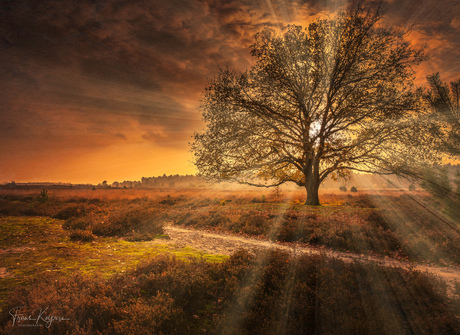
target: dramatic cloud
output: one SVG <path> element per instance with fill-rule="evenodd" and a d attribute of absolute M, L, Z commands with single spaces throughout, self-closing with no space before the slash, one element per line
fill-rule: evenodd
<path fill-rule="evenodd" d="M 334 0 L 291 1 L 277 0 L 136 0 L 75 1 L 65 0 L 0 0 L 0 139 L 2 146 L 0 153 L 0 181 L 55 180 L 78 182 L 99 182 L 103 179 L 132 179 L 164 173 L 193 173 L 194 169 L 189 163 L 188 144 L 194 131 L 204 128 L 197 108 L 201 93 L 207 81 L 222 67 L 248 68 L 252 62 L 248 48 L 254 35 L 265 27 L 280 28 L 290 23 L 305 25 L 317 17 L 331 15 L 342 9 L 355 6 L 358 1 Z M 460 8 L 457 0 L 435 1 L 386 1 L 388 8 L 384 23 L 393 26 L 412 26 L 411 42 L 417 46 L 425 45 L 431 60 L 417 69 L 417 82 L 423 85 L 426 74 L 439 71 L 447 81 L 459 77 L 458 61 L 460 54 Z"/>

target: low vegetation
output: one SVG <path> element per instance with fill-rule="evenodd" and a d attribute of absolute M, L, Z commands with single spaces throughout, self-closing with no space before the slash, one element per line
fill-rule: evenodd
<path fill-rule="evenodd" d="M 27 306 L 19 311 L 28 315 L 48 306 L 47 315 L 60 316 L 67 319 L 28 329 L 33 334 L 221 334 L 233 332 L 244 334 L 335 334 L 459 334 L 460 284 L 448 293 L 446 284 L 434 277 L 418 272 L 359 263 L 348 264 L 323 256 L 296 256 L 272 250 L 253 255 L 241 250 L 229 257 L 205 254 L 197 250 L 163 243 L 163 224 L 171 224 L 269 239 L 287 243 L 301 243 L 313 246 L 443 264 L 460 264 L 460 243 L 457 223 L 442 213 L 442 203 L 425 194 L 408 194 L 397 192 L 392 194 L 344 193 L 324 196 L 323 207 L 302 206 L 302 199 L 280 190 L 265 194 L 237 194 L 230 192 L 191 195 L 158 193 L 150 197 L 66 197 L 49 190 L 46 201 L 39 201 L 36 194 L 4 195 L 0 197 L 0 229 L 1 269 L 5 269 L 0 290 L 0 333 L 19 334 L 25 329 L 13 324 L 10 310 L 20 306 Z"/>
<path fill-rule="evenodd" d="M 163 233 L 163 225 L 172 223 L 188 227 L 261 237 L 287 243 L 303 243 L 312 246 L 333 248 L 337 250 L 379 255 L 422 262 L 430 262 L 442 265 L 460 264 L 460 225 L 452 219 L 448 206 L 428 195 L 397 192 L 383 195 L 366 193 L 323 195 L 324 207 L 313 207 L 302 206 L 303 200 L 291 195 L 284 195 L 279 191 L 257 196 L 231 193 L 220 193 L 217 197 L 183 194 L 169 195 L 151 191 L 151 197 L 131 198 L 102 197 L 98 198 L 70 197 L 66 198 L 50 195 L 46 202 L 37 201 L 34 195 L 7 195 L 0 198 L 0 214 L 14 216 L 45 216 L 63 220 L 63 226 L 69 233 L 71 239 L 86 242 L 93 241 L 96 237 L 111 236 L 121 237 L 130 241 L 148 241 Z M 111 194 L 117 194 L 117 190 L 113 190 Z"/>
<path fill-rule="evenodd" d="M 180 259 L 188 259 L 192 257 L 204 258 L 210 261 L 221 261 L 225 256 L 207 254 L 189 247 L 180 247 L 166 242 L 167 235 L 156 235 L 155 241 L 138 241 L 134 243 L 126 238 L 91 236 L 88 231 L 76 230 L 67 231 L 62 228 L 62 220 L 44 217 L 36 217 L 11 216 L 7 217 L 0 217 L 0 270 L 4 269 L 5 273 L 0 271 L 0 310 L 8 295 L 17 287 L 29 288 L 43 278 L 69 277 L 78 272 L 84 275 L 93 275 L 97 273 L 104 278 L 133 269 L 139 262 L 159 254 L 174 254 Z M 91 241 L 91 243 L 83 242 L 83 240 Z"/>
<path fill-rule="evenodd" d="M 163 210 L 157 206 L 158 204 L 147 198 L 107 200 L 78 198 L 64 199 L 50 198 L 44 189 L 35 199 L 30 196 L 6 196 L 0 199 L 0 213 L 4 215 L 17 216 L 47 216 L 65 221 L 63 227 L 68 230 L 73 240 L 88 241 L 94 240 L 95 236 L 122 236 L 134 240 L 151 240 L 157 235 L 163 234 L 163 221 L 160 217 Z M 47 201 L 41 200 L 45 194 Z"/>
<path fill-rule="evenodd" d="M 231 202 L 225 206 L 211 205 L 190 209 L 174 216 L 174 223 L 189 227 L 262 237 L 282 242 L 296 242 L 318 247 L 323 246 L 337 250 L 379 255 L 421 262 L 431 262 L 443 265 L 452 264 L 460 264 L 460 237 L 458 224 L 428 208 L 441 205 L 428 197 L 415 198 L 402 194 L 388 196 L 361 194 L 356 196 L 348 195 L 330 197 L 330 203 L 318 208 L 305 207 L 295 201 L 289 203 Z"/>
<path fill-rule="evenodd" d="M 372 265 L 348 264 L 321 256 L 293 257 L 284 252 L 272 251 L 253 256 L 241 250 L 222 263 L 211 263 L 196 259 L 185 263 L 172 256 L 158 256 L 141 264 L 134 270 L 106 279 L 99 277 L 89 277 L 78 274 L 66 278 L 38 283 L 30 290 L 17 289 L 11 296 L 0 318 L 0 324 L 4 334 L 15 334 L 21 327 L 14 327 L 8 311 L 20 306 L 29 306 L 20 311 L 27 315 L 44 306 L 50 306 L 45 315 L 61 316 L 69 320 L 55 321 L 48 327 L 36 327 L 34 334 L 224 334 L 229 333 L 252 334 L 338 334 L 459 334 L 460 324 L 454 313 L 455 305 L 460 301 L 448 302 L 444 285 L 435 279 L 414 271 L 382 268 Z"/>

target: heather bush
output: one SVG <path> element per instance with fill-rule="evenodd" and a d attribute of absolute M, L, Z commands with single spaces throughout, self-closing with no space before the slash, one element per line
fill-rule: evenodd
<path fill-rule="evenodd" d="M 25 208 L 24 209 L 24 204 L 17 201 L 12 201 L 9 199 L 0 199 L 0 214 L 2 215 L 15 216 L 23 215 Z"/>
<path fill-rule="evenodd" d="M 254 211 L 251 211 L 244 213 L 235 221 L 229 224 L 229 229 L 234 232 L 257 236 L 258 235 L 262 235 L 266 233 L 269 226 L 269 217 L 263 213 Z"/>
<path fill-rule="evenodd" d="M 153 234 L 163 234 L 163 227 L 158 217 L 158 213 L 154 209 L 146 208 L 143 206 L 131 206 L 133 207 L 123 208 L 104 216 L 98 218 L 92 222 L 91 227 L 92 230 L 95 235 L 104 236 L 121 236 L 129 232 L 138 230 L 147 231 Z"/>
<path fill-rule="evenodd" d="M 40 202 L 30 197 L 20 198 L 16 200 L 9 198 L 0 199 L 0 215 L 17 216 L 48 216 L 52 217 L 54 214 L 58 205 L 53 201 L 48 200 L 44 202 Z"/>
<path fill-rule="evenodd" d="M 314 234 L 314 228 L 308 227 L 305 223 L 294 216 L 285 216 L 285 218 L 282 222 L 274 238 L 276 240 L 285 242 L 289 242 L 304 241 L 308 243 L 312 242 L 310 238 Z"/>
<path fill-rule="evenodd" d="M 91 231 L 87 230 L 75 229 L 77 230 L 72 231 L 69 236 L 71 240 L 75 241 L 90 242 L 94 240 L 95 238 Z"/>
<path fill-rule="evenodd" d="M 208 211 L 199 211 L 195 213 L 186 212 L 178 214 L 174 219 L 174 224 L 177 224 L 187 226 L 191 226 L 196 228 L 211 227 L 219 227 L 223 228 L 227 226 L 231 221 L 228 216 L 216 210 L 212 210 Z"/>
<path fill-rule="evenodd" d="M 91 225 L 95 217 L 95 215 L 91 214 L 92 215 L 87 215 L 83 217 L 72 217 L 66 220 L 62 225 L 64 229 L 71 230 L 84 230 L 88 229 Z"/>
<path fill-rule="evenodd" d="M 166 199 L 161 200 L 159 203 L 163 205 L 168 205 L 172 206 L 176 204 L 178 200 L 179 199 L 174 199 L 169 195 L 167 195 Z"/>
<path fill-rule="evenodd" d="M 66 205 L 65 205 L 60 209 L 57 212 L 53 217 L 59 219 L 63 220 L 67 220 L 71 218 L 79 218 L 89 214 L 90 213 L 94 211 L 98 210 L 98 207 L 92 204 L 87 204 L 83 202 L 80 202 L 76 203 L 70 203 Z"/>
<path fill-rule="evenodd" d="M 153 239 L 156 235 L 163 234 L 163 223 L 162 212 L 155 208 L 149 207 L 152 203 L 143 199 L 133 199 L 132 201 L 116 202 L 106 203 L 106 206 L 96 206 L 92 204 L 69 204 L 54 216 L 60 218 L 69 217 L 63 224 L 63 228 L 69 230 L 74 239 L 79 239 L 82 233 L 78 231 L 86 231 L 98 236 L 126 236 L 129 241 L 143 241 Z"/>

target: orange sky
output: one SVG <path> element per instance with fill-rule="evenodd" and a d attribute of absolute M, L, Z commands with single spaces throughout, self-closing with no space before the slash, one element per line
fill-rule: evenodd
<path fill-rule="evenodd" d="M 315 17 L 329 15 L 349 5 L 348 1 L 219 0 L 123 1 L 16 0 L 1 2 L 0 15 L 0 182 L 55 181 L 79 183 L 94 183 L 133 180 L 157 175 L 194 173 L 188 144 L 194 131 L 202 130 L 201 116 L 197 110 L 200 95 L 208 79 L 217 73 L 218 68 L 228 66 L 244 69 L 251 65 L 248 48 L 255 33 L 267 26 L 275 27 L 281 24 L 307 22 Z M 428 0 L 387 0 L 387 13 L 383 23 L 389 25 L 413 25 L 410 41 L 419 46 L 425 45 L 430 59 L 417 69 L 417 83 L 423 85 L 426 74 L 439 71 L 445 81 L 460 77 L 460 6 L 457 0 L 432 1 Z"/>

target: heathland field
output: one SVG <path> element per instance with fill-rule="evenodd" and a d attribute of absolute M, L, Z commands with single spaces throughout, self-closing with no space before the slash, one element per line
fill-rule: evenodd
<path fill-rule="evenodd" d="M 42 334 L 286 334 L 460 334 L 460 227 L 454 210 L 423 192 L 382 191 L 320 194 L 322 207 L 303 206 L 304 194 L 299 191 L 270 192 L 199 189 L 137 189 L 51 190 L 44 192 L 33 190 L 2 190 L 0 194 L 0 329 L 7 334 L 35 333 Z M 33 321 L 20 319 L 18 315 L 40 315 L 57 317 L 51 322 L 38 318 L 34 327 L 28 325 Z"/>

